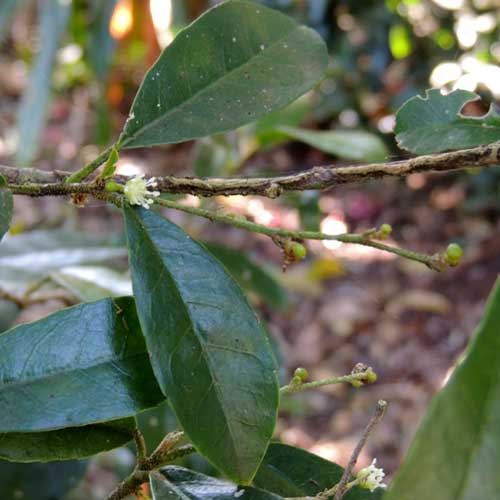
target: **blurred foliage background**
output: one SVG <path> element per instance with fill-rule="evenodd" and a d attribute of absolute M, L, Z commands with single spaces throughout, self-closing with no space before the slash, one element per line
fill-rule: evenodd
<path fill-rule="evenodd" d="M 345 463 L 374 400 L 382 396 L 393 405 L 377 437 L 362 457 L 362 466 L 375 454 L 383 467 L 393 472 L 428 401 L 467 342 L 490 287 L 500 269 L 498 223 L 500 174 L 496 169 L 443 176 L 412 175 L 405 180 L 389 180 L 338 188 L 321 195 L 314 192 L 290 194 L 277 201 L 255 197 L 200 200 L 187 195 L 184 202 L 242 214 L 260 223 L 337 232 L 362 230 L 386 221 L 394 226 L 398 242 L 422 251 L 439 251 L 451 238 L 467 246 L 466 264 L 444 276 L 388 257 L 372 249 L 355 248 L 332 242 L 310 242 L 308 260 L 280 274 L 280 251 L 266 240 L 208 224 L 176 212 L 167 215 L 205 242 L 245 288 L 267 324 L 283 364 L 283 381 L 295 366 L 305 365 L 315 378 L 346 372 L 359 360 L 372 365 L 380 375 L 380 384 L 360 391 L 344 387 L 287 399 L 276 436 L 333 460 Z M 431 87 L 477 91 L 482 100 L 467 104 L 464 114 L 481 115 L 500 98 L 500 0 L 260 0 L 317 30 L 327 41 L 331 55 L 328 73 L 318 87 L 289 107 L 237 131 L 184 144 L 125 152 L 120 159 L 119 174 L 226 176 L 231 175 L 268 175 L 296 171 L 320 164 L 395 159 L 406 155 L 396 147 L 392 134 L 395 110 L 407 99 Z M 117 138 L 144 72 L 181 29 L 217 1 L 202 0 L 0 0 L 0 163 L 73 171 Z M 0 289 L 23 298 L 23 305 L 0 299 L 0 330 L 42 316 L 65 305 L 130 291 L 119 214 L 94 201 L 81 211 L 65 200 L 17 198 L 12 232 L 0 248 Z M 0 464 L 0 497 L 8 499 L 99 499 L 133 464 L 133 454 L 126 448 L 80 463 L 41 465 Z M 151 447 L 175 422 L 166 407 L 140 417 Z M 207 472 L 209 466 L 194 456 L 191 464 Z"/>

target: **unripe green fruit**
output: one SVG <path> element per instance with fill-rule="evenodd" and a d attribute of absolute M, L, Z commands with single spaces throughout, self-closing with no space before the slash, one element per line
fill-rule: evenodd
<path fill-rule="evenodd" d="M 376 373 L 375 373 L 371 367 L 369 367 L 366 371 L 366 381 L 369 383 L 374 383 L 377 379 L 378 378 Z"/>
<path fill-rule="evenodd" d="M 463 255 L 464 251 L 460 245 L 456 243 L 452 243 L 448 245 L 448 246 L 444 255 L 444 259 L 449 265 L 454 266 L 458 265 Z"/>
<path fill-rule="evenodd" d="M 391 225 L 386 223 L 385 223 L 380 226 L 379 230 L 383 235 L 388 236 L 392 233 L 393 230 Z"/>
<path fill-rule="evenodd" d="M 309 374 L 307 370 L 308 369 L 302 368 L 304 367 L 300 367 L 296 369 L 294 373 L 294 378 L 297 378 L 303 381 L 307 380 L 309 378 Z"/>
<path fill-rule="evenodd" d="M 306 257 L 307 252 L 306 248 L 301 244 L 297 242 L 292 242 L 290 246 L 290 249 L 293 256 L 296 260 L 301 260 Z"/>

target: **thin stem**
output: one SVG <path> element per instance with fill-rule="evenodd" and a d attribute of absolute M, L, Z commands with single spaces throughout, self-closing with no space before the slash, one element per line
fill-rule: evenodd
<path fill-rule="evenodd" d="M 134 439 L 136 446 L 137 459 L 138 467 L 141 469 L 147 458 L 147 450 L 145 440 L 143 435 L 137 427 L 134 431 Z"/>
<path fill-rule="evenodd" d="M 354 381 L 367 382 L 371 382 L 370 375 L 374 372 L 370 369 L 365 370 L 365 371 L 342 376 L 336 376 L 321 380 L 303 383 L 291 383 L 280 388 L 280 395 L 292 394 L 325 386 L 343 383 L 351 383 Z"/>
<path fill-rule="evenodd" d="M 0 300 L 2 300 L 10 302 L 14 304 L 19 308 L 21 309 L 25 306 L 25 302 L 23 298 L 16 295 L 8 291 L 1 288 L 0 289 Z"/>
<path fill-rule="evenodd" d="M 66 178 L 65 183 L 77 183 L 83 181 L 105 162 L 106 162 L 113 150 L 114 145 L 105 150 L 100 154 L 94 160 L 72 174 Z"/>
<path fill-rule="evenodd" d="M 169 208 L 181 211 L 213 221 L 229 224 L 241 229 L 266 235 L 272 238 L 281 237 L 303 240 L 311 239 L 316 240 L 334 240 L 344 243 L 357 244 L 374 248 L 425 264 L 428 267 L 437 271 L 444 271 L 448 266 L 439 256 L 423 254 L 409 250 L 385 244 L 370 237 L 365 234 L 345 234 L 331 235 L 319 232 L 290 230 L 279 228 L 272 228 L 249 221 L 245 219 L 223 214 L 216 213 L 205 209 L 187 206 L 177 202 L 160 198 L 155 200 L 156 204 Z M 91 183 L 75 184 L 58 183 L 54 184 L 33 184 L 17 185 L 11 184 L 7 187 L 15 194 L 23 194 L 31 196 L 64 195 L 75 193 L 92 195 L 96 198 L 111 202 L 119 207 L 121 198 L 117 193 L 109 193 L 97 184 Z"/>
<path fill-rule="evenodd" d="M 185 445 L 174 449 L 167 453 L 164 458 L 164 463 L 169 463 L 174 461 L 178 459 L 191 454 L 196 453 L 195 447 L 191 445 Z M 161 463 L 160 467 L 163 465 Z"/>
<path fill-rule="evenodd" d="M 160 468 L 175 460 L 192 453 L 196 452 L 196 449 L 190 444 L 174 448 L 184 436 L 183 432 L 168 433 L 150 457 L 142 455 L 143 445 L 138 443 L 138 438 L 140 433 L 135 435 L 136 443 L 138 451 L 138 461 L 136 467 L 133 472 L 118 485 L 108 496 L 105 500 L 120 500 L 136 492 L 142 484 L 148 481 L 150 472 Z M 140 437 L 139 441 L 143 441 Z"/>
<path fill-rule="evenodd" d="M 157 468 L 166 461 L 171 461 L 170 454 L 175 446 L 183 439 L 184 435 L 183 431 L 176 431 L 167 434 L 157 447 L 150 457 L 146 459 L 143 465 L 142 470 L 153 470 Z"/>
<path fill-rule="evenodd" d="M 339 488 L 340 483 L 338 483 L 331 488 L 322 492 L 315 497 L 307 497 L 299 499 L 298 498 L 292 499 L 286 499 L 289 500 L 321 500 L 329 498 L 335 495 Z M 347 483 L 344 488 L 344 494 L 346 493 L 355 486 L 361 483 L 368 476 L 369 472 L 360 476 Z"/>
<path fill-rule="evenodd" d="M 290 238 L 298 240 L 334 240 L 344 243 L 357 244 L 371 247 L 391 253 L 395 254 L 402 257 L 422 263 L 435 270 L 441 271 L 446 269 L 446 265 L 438 256 L 422 254 L 393 246 L 377 241 L 371 239 L 361 234 L 345 234 L 331 235 L 319 232 L 290 230 L 279 228 L 272 228 L 240 218 L 224 214 L 217 213 L 201 208 L 187 206 L 170 200 L 160 199 L 156 199 L 155 203 L 165 207 L 171 208 L 214 221 L 220 222 L 232 225 L 238 228 L 272 237 L 281 237 Z"/>
<path fill-rule="evenodd" d="M 383 400 L 378 400 L 374 413 L 365 429 L 361 438 L 352 453 L 349 461 L 337 486 L 335 491 L 334 500 L 341 500 L 346 490 L 346 486 L 349 482 L 354 466 L 355 466 L 361 452 L 373 430 L 383 417 L 387 408 L 387 402 Z M 331 492 L 327 490 L 318 497 L 323 498 L 327 498 L 331 496 Z"/>
<path fill-rule="evenodd" d="M 33 293 L 37 291 L 45 284 L 51 281 L 51 278 L 48 276 L 44 276 L 30 285 L 26 290 L 24 293 L 23 297 L 24 299 L 28 299 Z"/>
<path fill-rule="evenodd" d="M 149 480 L 149 471 L 147 472 L 141 471 L 136 469 L 136 470 L 121 482 L 106 498 L 106 500 L 120 500 L 134 493 L 138 490 L 141 485 Z"/>

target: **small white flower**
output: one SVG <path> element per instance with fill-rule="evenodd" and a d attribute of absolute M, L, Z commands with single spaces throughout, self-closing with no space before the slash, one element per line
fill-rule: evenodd
<path fill-rule="evenodd" d="M 376 459 L 373 459 L 371 465 L 367 467 L 360 470 L 356 476 L 359 481 L 358 483 L 360 487 L 368 489 L 372 492 L 377 488 L 385 488 L 388 486 L 382 482 L 385 474 L 382 468 L 378 468 L 375 466 L 376 462 Z"/>
<path fill-rule="evenodd" d="M 143 179 L 144 175 L 142 174 L 132 178 L 125 184 L 124 191 L 125 196 L 130 204 L 135 205 L 139 205 L 148 210 L 150 206 L 154 202 L 154 198 L 160 195 L 160 191 L 149 191 L 149 187 L 156 187 L 157 183 L 154 177 L 147 180 Z"/>

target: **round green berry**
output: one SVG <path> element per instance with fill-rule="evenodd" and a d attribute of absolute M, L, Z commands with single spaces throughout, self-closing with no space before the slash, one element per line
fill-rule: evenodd
<path fill-rule="evenodd" d="M 384 236 L 388 236 L 392 233 L 393 229 L 391 225 L 386 223 L 385 223 L 380 226 L 379 230 Z"/>
<path fill-rule="evenodd" d="M 371 367 L 369 367 L 366 371 L 366 380 L 368 383 L 372 383 L 376 382 L 377 378 L 378 378 L 376 373 L 375 373 Z"/>
<path fill-rule="evenodd" d="M 452 266 L 457 266 L 460 261 L 463 255 L 464 251 L 460 245 L 456 243 L 452 243 L 448 245 L 448 246 L 444 255 L 446 262 Z"/>
<path fill-rule="evenodd" d="M 297 242 L 292 242 L 290 246 L 291 253 L 296 260 L 300 260 L 304 259 L 307 253 L 305 246 Z"/>
<path fill-rule="evenodd" d="M 303 381 L 307 380 L 309 378 L 309 374 L 307 370 L 308 369 L 302 368 L 304 367 L 300 367 L 296 369 L 294 373 L 294 378 L 297 378 Z"/>

